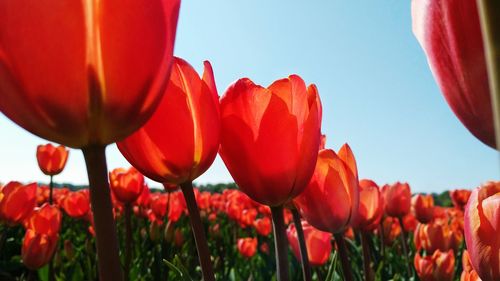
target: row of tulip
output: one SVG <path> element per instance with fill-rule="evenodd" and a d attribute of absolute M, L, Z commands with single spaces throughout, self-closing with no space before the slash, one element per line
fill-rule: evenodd
<path fill-rule="evenodd" d="M 359 269 L 363 260 L 365 269 L 353 272 L 360 279 L 362 270 L 367 280 L 385 280 L 397 276 L 409 278 L 415 274 L 422 280 L 453 280 L 460 275 L 461 280 L 480 280 L 472 264 L 487 267 L 493 279 L 497 278 L 491 259 L 484 260 L 484 247 L 497 247 L 480 234 L 488 229 L 472 229 L 477 222 L 473 220 L 481 212 L 483 219 L 494 213 L 491 203 L 483 204 L 481 209 L 469 209 L 464 224 L 464 210 L 471 194 L 469 190 L 453 190 L 449 194 L 453 207 L 435 206 L 432 195 L 412 194 L 407 183 L 397 183 L 380 187 L 372 180 L 361 180 L 358 187 L 359 201 L 355 218 L 347 211 L 353 208 L 340 202 L 330 205 L 333 216 L 325 220 L 325 215 L 304 211 L 307 220 L 301 220 L 295 206 L 307 206 L 307 194 L 299 196 L 296 204 L 288 204 L 284 212 L 284 221 L 287 226 L 287 238 L 295 258 L 292 268 L 294 280 L 301 272 L 296 265 L 306 262 L 311 264 L 315 270 L 311 277 L 317 280 L 324 280 L 335 262 L 331 244 L 339 251 L 345 241 L 349 241 L 350 267 Z M 37 159 L 42 172 L 52 177 L 50 186 L 12 182 L 0 187 L 0 217 L 2 224 L 0 247 L 12 248 L 0 257 L 4 266 L 17 260 L 19 254 L 26 269 L 20 269 L 18 263 L 11 272 L 5 271 L 0 273 L 11 278 L 38 270 L 44 277 L 64 279 L 76 274 L 85 279 L 96 279 L 96 271 L 93 259 L 87 259 L 95 254 L 93 219 L 88 189 L 73 191 L 67 188 L 53 188 L 52 178 L 63 170 L 69 150 L 49 144 L 37 148 Z M 172 260 L 174 255 L 180 254 L 180 261 L 188 261 L 188 268 L 196 268 L 189 254 L 194 251 L 186 219 L 188 211 L 184 197 L 176 185 L 164 185 L 165 192 L 152 192 L 145 182 L 143 175 L 134 168 L 117 168 L 109 173 L 114 216 L 124 237 L 130 229 L 133 236 L 123 239 L 121 246 L 125 264 L 132 280 L 162 280 L 177 273 L 167 271 L 161 263 L 163 259 Z M 270 208 L 253 200 L 237 189 L 226 189 L 221 192 L 200 191 L 195 187 L 194 192 L 204 229 L 208 232 L 210 255 L 215 258 L 214 265 L 220 280 L 231 278 L 269 280 L 274 273 L 268 268 L 274 251 L 270 248 L 272 229 L 272 213 Z M 500 190 L 500 182 L 491 182 L 474 191 L 471 203 L 479 201 L 493 202 L 495 197 L 485 198 L 486 194 Z M 471 246 L 472 255 L 464 249 L 464 226 L 469 229 L 471 245 L 483 248 L 481 253 Z M 307 259 L 302 261 L 299 234 L 296 228 L 300 223 L 307 252 Z M 326 228 L 334 224 L 335 244 L 331 231 L 321 231 L 310 224 Z M 339 198 L 340 189 L 330 191 L 326 198 Z M 47 275 L 40 269 L 46 265 L 51 268 Z M 20 230 L 24 228 L 24 238 L 17 240 Z M 340 274 L 331 269 L 330 280 Z M 401 262 L 401 250 L 408 260 Z M 388 266 L 392 259 L 397 261 L 395 266 Z M 456 260 L 460 256 L 463 260 L 461 267 Z M 250 267 L 244 265 L 245 261 L 250 261 Z M 79 249 L 79 255 L 75 255 L 74 249 Z M 362 252 L 363 258 L 354 256 Z M 188 273 L 196 277 L 197 271 Z M 74 271 L 75 266 L 81 270 Z M 408 271 L 401 275 L 403 269 Z"/>

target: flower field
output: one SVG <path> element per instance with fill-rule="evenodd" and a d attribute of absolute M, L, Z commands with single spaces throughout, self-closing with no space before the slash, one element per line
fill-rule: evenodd
<path fill-rule="evenodd" d="M 401 92 L 422 84 L 419 75 L 403 72 L 419 79 L 405 81 L 372 46 L 395 37 L 379 27 L 365 42 L 358 33 L 377 21 L 357 10 L 352 15 L 368 21 L 361 27 L 342 22 L 335 33 L 311 11 L 289 13 L 285 4 L 266 3 L 280 10 L 251 12 L 246 3 L 220 14 L 234 18 L 216 28 L 208 28 L 210 22 L 223 19 L 209 10 L 197 24 L 195 35 L 205 41 L 201 44 L 178 42 L 181 0 L 0 0 L 0 118 L 48 142 L 36 147 L 36 161 L 45 178 L 37 183 L 29 172 L 12 179 L 11 174 L 25 169 L 10 169 L 10 163 L 27 163 L 23 160 L 0 156 L 3 165 L 0 187 L 0 281 L 49 281 L 78 280 L 121 281 L 141 280 L 268 281 L 311 280 L 382 281 L 396 280 L 429 281 L 500 281 L 500 183 L 497 170 L 482 174 L 491 164 L 467 163 L 473 156 L 500 155 L 500 8 L 498 0 L 412 0 L 407 7 L 412 26 L 405 29 L 427 62 L 439 90 L 469 138 L 472 134 L 486 149 L 484 153 L 467 146 L 456 129 L 437 125 L 433 134 L 427 127 L 444 114 L 427 115 L 437 102 L 422 96 L 400 99 Z M 415 192 L 435 188 L 442 175 L 467 181 L 479 174 L 482 180 L 463 189 L 451 189 L 438 195 Z M 197 185 L 219 156 L 222 169 L 208 171 L 227 174 L 229 184 Z M 58 179 L 74 149 L 83 154 L 82 164 L 65 183 Z M 444 167 L 455 161 L 464 162 L 460 172 L 425 166 L 435 161 L 434 152 L 449 149 Z M 263 56 L 275 69 L 253 65 L 267 47 L 283 53 L 294 46 L 301 50 L 284 56 L 294 64 L 271 55 Z M 420 174 L 410 180 L 425 179 L 430 186 L 413 190 L 405 180 L 387 183 L 408 175 L 394 169 L 405 161 L 404 172 Z M 30 147 L 2 131 L 1 147 L 25 152 Z M 106 148 L 114 147 L 125 167 L 110 167 Z M 333 86 L 368 85 L 363 88 L 330 89 L 323 92 L 308 79 Z M 248 14 L 252 14 L 251 25 L 262 29 L 248 32 L 235 27 Z M 215 58 L 209 60 L 184 58 L 178 55 L 205 50 Z M 216 82 L 222 72 L 232 78 L 223 91 Z M 336 32 L 353 37 L 360 48 L 345 43 Z M 218 41 L 230 49 L 220 50 L 207 42 L 222 34 Z M 314 29 L 301 27 L 313 24 L 329 33 L 318 38 Z M 396 62 L 413 66 L 414 53 Z M 338 148 L 327 142 L 327 133 L 342 144 Z M 80 174 L 86 175 L 82 186 L 71 185 Z M 248 49 L 245 55 L 235 44 L 238 37 Z M 331 129 L 334 122 L 344 129 L 342 137 Z M 383 60 L 375 65 L 364 64 L 379 55 Z M 330 51 L 330 47 L 345 44 L 346 51 Z M 388 78 L 381 89 L 376 87 L 380 76 Z M 320 59 L 311 57 L 319 50 L 327 52 Z M 279 27 L 285 13 L 292 21 Z M 293 43 L 280 42 L 284 35 L 292 37 Z M 277 70 L 293 72 L 273 78 Z M 262 24 L 260 16 L 272 19 L 271 24 Z M 391 168 L 379 160 L 397 161 Z M 352 69 L 350 78 L 337 76 Z M 318 63 L 334 58 L 326 68 Z M 369 174 L 364 168 L 368 161 L 373 169 Z M 354 139 L 349 136 L 359 131 L 365 133 Z M 244 72 L 237 66 L 251 64 Z M 344 114 L 331 115 L 339 107 Z M 408 135 L 412 142 L 398 141 Z M 338 17 L 351 18 L 340 10 Z M 214 69 L 223 60 L 230 63 Z M 382 124 L 383 131 L 370 127 Z M 188 5 L 205 5 L 192 0 Z M 258 75 L 252 80 L 244 73 Z M 259 81 L 271 81 L 263 87 Z M 363 65 L 353 66 L 356 59 Z M 439 145 L 437 139 L 448 139 Z M 202 67 L 200 72 L 191 63 Z"/>

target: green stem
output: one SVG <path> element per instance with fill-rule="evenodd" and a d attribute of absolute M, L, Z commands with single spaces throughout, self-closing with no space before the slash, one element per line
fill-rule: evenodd
<path fill-rule="evenodd" d="M 48 267 L 48 280 L 50 281 L 54 281 L 55 279 L 54 272 L 53 257 L 51 257 Z M 49 192 L 49 204 L 52 205 L 53 203 L 53 175 L 50 175 Z"/>
<path fill-rule="evenodd" d="M 193 189 L 192 183 L 191 181 L 181 184 L 181 189 L 184 195 L 189 213 L 189 216 L 191 225 L 195 240 L 196 247 L 198 252 L 199 261 L 201 266 L 203 278 L 204 281 L 214 281 L 215 279 L 209 250 L 199 211 Z"/>
<path fill-rule="evenodd" d="M 289 279 L 288 247 L 287 242 L 286 231 L 284 222 L 283 205 L 279 205 L 281 206 L 271 207 L 272 220 L 273 224 L 273 228 L 275 244 L 276 255 L 277 273 L 277 281 L 288 281 Z"/>
<path fill-rule="evenodd" d="M 132 231 L 131 219 L 132 213 L 132 207 L 131 203 L 127 203 L 125 206 L 125 228 L 126 232 L 125 251 L 125 263 L 124 268 L 125 280 L 129 281 L 130 279 L 130 270 L 132 258 L 132 246 L 133 242 Z"/>
<path fill-rule="evenodd" d="M 368 281 L 372 281 L 375 279 L 374 278 L 371 266 L 371 260 L 369 242 L 369 234 L 363 231 L 361 231 L 361 237 L 363 256 L 363 262 L 364 266 L 365 280 Z"/>
<path fill-rule="evenodd" d="M 497 149 L 500 149 L 500 1 L 496 0 L 478 0 L 479 15 L 481 24 L 485 52 L 486 62 L 488 73 L 491 99 L 493 110 L 496 138 Z"/>
<path fill-rule="evenodd" d="M 401 236 L 403 252 L 406 260 L 408 277 L 409 279 L 412 275 L 412 270 L 409 255 L 409 250 L 407 240 L 407 235 L 402 218 L 400 217 L 398 217 L 399 222 L 401 227 Z"/>
<path fill-rule="evenodd" d="M 118 242 L 115 222 L 113 216 L 109 184 L 108 180 L 105 150 L 105 146 L 90 146 L 82 149 L 86 164 L 89 181 L 91 205 L 93 213 L 98 263 L 99 281 L 108 281 L 123 280 L 123 272 L 121 268 L 118 252 Z"/>
<path fill-rule="evenodd" d="M 299 243 L 299 246 L 301 262 L 302 267 L 303 279 L 305 281 L 311 281 L 312 279 L 311 273 L 311 269 L 308 258 L 307 246 L 306 246 L 304 234 L 301 221 L 300 215 L 297 209 L 296 208 L 292 208 L 292 213 Z"/>
<path fill-rule="evenodd" d="M 347 249 L 346 246 L 343 235 L 342 233 L 336 233 L 334 235 L 341 261 L 342 269 L 345 281 L 353 281 L 353 277 L 351 269 L 351 266 L 349 262 Z"/>

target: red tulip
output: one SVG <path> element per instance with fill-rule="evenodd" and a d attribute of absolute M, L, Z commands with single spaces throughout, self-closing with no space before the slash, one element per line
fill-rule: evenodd
<path fill-rule="evenodd" d="M 39 167 L 44 174 L 51 176 L 61 173 L 65 166 L 68 157 L 69 151 L 65 147 L 60 145 L 56 147 L 49 143 L 45 145 L 40 145 L 37 147 L 37 151 L 36 155 Z"/>
<path fill-rule="evenodd" d="M 433 195 L 427 195 L 417 194 L 412 197 L 411 202 L 412 211 L 417 220 L 421 223 L 428 223 L 433 219 L 434 211 L 433 213 L 434 204 L 434 200 L 432 196 Z"/>
<path fill-rule="evenodd" d="M 463 237 L 460 231 L 456 233 L 448 224 L 443 224 L 434 222 L 427 224 L 418 224 L 417 228 L 415 229 L 414 236 L 415 245 L 417 249 L 424 249 L 428 253 L 432 253 L 436 250 L 447 251 L 451 249 L 457 251 L 460 245 L 463 241 Z"/>
<path fill-rule="evenodd" d="M 70 192 L 65 198 L 62 202 L 61 206 L 64 210 L 70 217 L 77 218 L 82 218 L 87 216 L 90 210 L 90 206 L 89 193 L 88 189 L 83 189 L 85 190 L 81 190 L 74 192 Z"/>
<path fill-rule="evenodd" d="M 0 220 L 5 222 L 10 225 L 15 225 L 20 223 L 31 214 L 36 205 L 36 192 L 37 186 L 35 182 L 27 185 L 24 185 L 18 182 L 10 182 L 1 188 L 2 199 L 0 202 Z"/>
<path fill-rule="evenodd" d="M 39 234 L 45 234 L 49 236 L 57 236 L 60 230 L 62 216 L 61 212 L 58 207 L 46 203 L 39 208 L 36 208 L 30 216 L 26 220 L 24 223 L 26 229 L 30 229 L 34 231 Z"/>
<path fill-rule="evenodd" d="M 90 2 L 74 1 L 66 3 L 52 0 L 50 2 L 8 1 L 0 3 L 0 43 L 2 50 L 0 61 L 0 111 L 20 126 L 40 137 L 78 149 L 90 145 L 106 145 L 122 139 L 137 129 L 150 117 L 163 94 L 162 90 L 168 77 L 171 64 L 180 1 L 148 1 L 148 6 L 141 1 L 112 1 Z"/>
<path fill-rule="evenodd" d="M 319 153 L 314 174 L 306 190 L 293 201 L 302 215 L 311 225 L 320 230 L 332 233 L 339 233 L 345 230 L 354 220 L 358 210 L 359 192 L 356 163 L 352 151 L 346 143 L 339 151 L 338 157 L 334 151 L 329 149 L 321 150 Z"/>
<path fill-rule="evenodd" d="M 461 210 L 463 210 L 468 201 L 471 194 L 471 190 L 461 189 L 455 189 L 457 190 L 453 190 L 449 191 L 449 195 L 452 201 L 453 205 L 457 208 Z"/>
<path fill-rule="evenodd" d="M 145 208 L 149 206 L 151 198 L 150 190 L 148 186 L 145 184 L 143 188 L 141 193 L 137 199 L 136 198 L 135 204 L 140 207 Z"/>
<path fill-rule="evenodd" d="M 385 217 L 382 223 L 383 231 L 383 235 L 384 244 L 389 246 L 392 245 L 393 241 L 397 239 L 400 236 L 401 232 L 401 227 L 397 219 L 392 217 Z"/>
<path fill-rule="evenodd" d="M 56 249 L 58 237 L 58 235 L 53 236 L 42 233 L 38 233 L 32 229 L 28 229 L 24 237 L 21 252 L 21 257 L 24 265 L 30 269 L 35 270 L 47 264 L 51 259 Z"/>
<path fill-rule="evenodd" d="M 500 231 L 500 182 L 488 182 L 482 186 L 473 190 L 465 209 L 464 224 L 464 230 L 466 243 L 472 264 L 480 277 L 484 281 L 500 280 L 500 261 L 499 257 L 500 247 L 500 240 L 498 234 Z"/>
<path fill-rule="evenodd" d="M 476 1 L 472 0 L 455 1 L 435 0 L 412 0 L 413 31 L 425 52 L 432 71 L 443 94 L 454 113 L 471 133 L 480 140 L 491 147 L 495 147 L 495 138 L 492 109 L 481 29 Z"/>
<path fill-rule="evenodd" d="M 460 281 L 481 281 L 477 273 L 474 269 L 471 262 L 469 254 L 467 250 L 464 250 L 464 251 L 462 255 L 462 262 L 463 272 L 462 270 Z"/>
<path fill-rule="evenodd" d="M 115 169 L 109 173 L 110 187 L 114 195 L 120 202 L 125 204 L 129 204 L 135 201 L 139 196 L 141 194 L 144 187 L 144 176 L 132 167 L 127 170 L 122 168 Z"/>
<path fill-rule="evenodd" d="M 384 207 L 382 195 L 379 188 L 376 183 L 370 180 L 364 179 L 359 182 L 359 206 L 358 210 L 357 219 L 354 225 L 364 231 L 369 231 L 373 230 L 377 228 L 384 213 L 383 207 Z"/>
<path fill-rule="evenodd" d="M 315 266 L 319 266 L 324 265 L 327 261 L 330 255 L 332 248 L 331 239 L 332 241 L 332 234 L 318 230 L 313 227 L 304 220 L 302 220 L 302 226 L 304 234 L 304 238 L 306 245 L 308 255 L 308 259 L 311 265 Z M 301 261 L 300 254 L 299 243 L 296 229 L 294 224 L 290 224 L 287 230 L 288 241 L 297 260 Z"/>
<path fill-rule="evenodd" d="M 249 238 L 239 238 L 237 242 L 237 247 L 240 254 L 246 258 L 250 258 L 255 255 L 257 248 L 257 239 L 255 238 L 251 238 L 247 237 Z"/>
<path fill-rule="evenodd" d="M 131 164 L 148 177 L 158 182 L 180 184 L 194 180 L 208 169 L 214 160 L 219 148 L 220 134 L 220 122 L 218 97 L 211 65 L 208 61 L 204 62 L 204 72 L 201 79 L 192 66 L 182 59 L 175 57 L 169 83 L 164 96 L 153 116 L 144 126 L 129 137 L 117 144 L 120 151 Z"/>
<path fill-rule="evenodd" d="M 385 213 L 390 216 L 395 217 L 403 217 L 410 212 L 411 202 L 411 194 L 409 185 L 406 183 L 402 183 L 398 182 L 392 185 L 384 185 L 382 191 L 384 199 L 385 207 Z"/>
<path fill-rule="evenodd" d="M 449 281 L 453 280 L 454 272 L 455 259 L 453 251 L 443 252 L 436 250 L 432 256 L 421 257 L 419 253 L 415 254 L 414 265 L 417 273 L 421 281 Z"/>
<path fill-rule="evenodd" d="M 320 142 L 321 106 L 316 87 L 312 85 L 306 88 L 304 81 L 298 75 L 292 75 L 287 78 L 276 81 L 267 88 L 257 85 L 247 78 L 240 79 L 230 86 L 221 99 L 221 116 L 222 126 L 220 154 L 227 168 L 240 189 L 254 200 L 262 204 L 273 206 L 282 205 L 302 192 L 306 187 L 313 173 Z"/>
<path fill-rule="evenodd" d="M 272 229 L 271 220 L 269 217 L 265 217 L 257 219 L 253 222 L 253 224 L 258 234 L 262 235 L 263 236 L 267 236 L 271 233 Z"/>

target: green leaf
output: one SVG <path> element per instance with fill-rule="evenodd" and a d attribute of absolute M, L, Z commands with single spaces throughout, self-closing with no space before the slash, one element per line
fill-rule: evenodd
<path fill-rule="evenodd" d="M 189 275 L 189 273 L 182 263 L 178 255 L 175 255 L 173 262 L 173 263 L 170 262 L 164 259 L 164 263 L 172 270 L 176 273 L 177 276 L 181 278 L 181 280 L 188 281 L 193 281 L 193 280 Z"/>
<path fill-rule="evenodd" d="M 48 281 L 48 265 L 46 265 L 43 267 L 38 269 L 37 272 L 38 276 L 40 281 Z"/>

